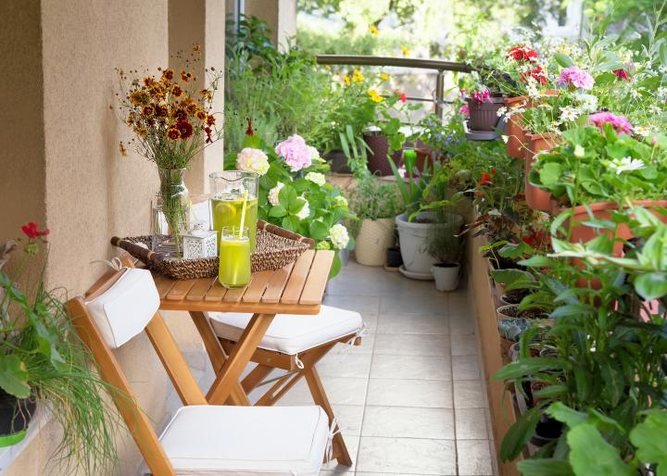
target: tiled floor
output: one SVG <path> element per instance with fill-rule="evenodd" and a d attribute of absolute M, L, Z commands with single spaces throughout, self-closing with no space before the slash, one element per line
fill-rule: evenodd
<path fill-rule="evenodd" d="M 322 474 L 369 475 L 494 475 L 491 459 L 486 398 L 480 378 L 478 359 L 478 342 L 472 317 L 464 290 L 450 294 L 437 292 L 432 282 L 413 281 L 383 269 L 361 266 L 351 261 L 329 285 L 325 303 L 361 312 L 370 330 L 361 347 L 338 346 L 318 366 L 355 464 L 352 468 L 328 464 Z M 311 403 L 306 384 L 300 384 L 280 403 L 284 405 Z"/>
<path fill-rule="evenodd" d="M 325 304 L 360 311 L 370 331 L 360 347 L 339 345 L 317 365 L 355 465 L 350 468 L 330 463 L 322 471 L 322 475 L 440 475 L 489 476 L 494 474 L 487 403 L 480 376 L 478 341 L 464 288 L 455 293 L 439 293 L 433 283 L 409 280 L 396 273 L 359 265 L 351 260 L 328 286 Z M 303 379 L 280 401 L 281 405 L 311 404 L 312 400 Z M 203 389 L 208 387 L 214 378 L 209 368 L 202 380 Z"/>

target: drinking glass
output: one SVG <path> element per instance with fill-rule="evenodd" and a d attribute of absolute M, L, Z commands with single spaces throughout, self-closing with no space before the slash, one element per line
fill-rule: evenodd
<path fill-rule="evenodd" d="M 258 175 L 250 172 L 234 171 L 224 171 L 210 174 L 212 196 L 211 201 L 212 227 L 217 231 L 220 239 L 220 230 L 224 227 L 241 227 L 241 219 L 244 201 L 247 193 L 247 200 L 245 216 L 243 227 L 247 227 L 249 231 L 250 252 L 255 250 L 258 204 Z"/>
<path fill-rule="evenodd" d="M 240 232 L 238 227 L 223 227 L 220 232 L 219 280 L 222 285 L 227 288 L 237 288 L 246 286 L 250 282 L 251 274 L 250 249 L 249 232 L 248 228 L 244 228 Z"/>

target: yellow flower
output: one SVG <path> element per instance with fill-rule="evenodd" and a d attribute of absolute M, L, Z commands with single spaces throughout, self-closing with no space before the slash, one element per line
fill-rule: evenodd
<path fill-rule="evenodd" d="M 347 74 L 346 73 L 343 77 L 343 80 L 346 86 L 350 86 L 351 82 L 350 76 Z"/>
<path fill-rule="evenodd" d="M 369 24 L 369 30 L 372 35 L 377 36 L 380 34 L 379 30 L 375 25 L 371 24 L 370 26 Z"/>
<path fill-rule="evenodd" d="M 355 83 L 360 83 L 364 81 L 364 77 L 360 70 L 356 69 L 353 72 L 352 81 Z"/>
<path fill-rule="evenodd" d="M 369 88 L 368 93 L 372 101 L 378 103 L 382 102 L 385 99 L 374 89 L 370 89 Z"/>
<path fill-rule="evenodd" d="M 381 72 L 379 75 L 379 78 L 383 81 L 387 81 L 390 79 L 390 75 L 389 74 L 385 72 Z"/>
<path fill-rule="evenodd" d="M 406 57 L 410 55 L 410 51 L 409 48 L 404 45 L 401 45 L 400 48 L 403 55 L 404 56 Z"/>

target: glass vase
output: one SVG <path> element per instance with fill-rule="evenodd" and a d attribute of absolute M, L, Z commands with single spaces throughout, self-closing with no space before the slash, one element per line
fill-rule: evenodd
<path fill-rule="evenodd" d="M 182 235 L 188 232 L 190 223 L 191 202 L 188 190 L 184 182 L 184 176 L 186 169 L 165 169 L 159 168 L 158 172 L 160 179 L 160 188 L 153 207 L 153 251 L 170 256 L 180 257 L 182 253 Z"/>

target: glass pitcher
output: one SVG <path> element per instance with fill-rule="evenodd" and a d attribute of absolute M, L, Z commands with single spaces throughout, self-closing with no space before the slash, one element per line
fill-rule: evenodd
<path fill-rule="evenodd" d="M 244 197 L 247 190 L 247 201 L 245 219 L 243 226 L 248 228 L 248 232 L 251 252 L 255 250 L 258 206 L 259 177 L 256 173 L 237 171 L 224 171 L 210 174 L 211 186 L 211 209 L 213 229 L 218 232 L 218 240 L 220 240 L 220 232 L 223 227 L 231 227 L 240 228 Z"/>

